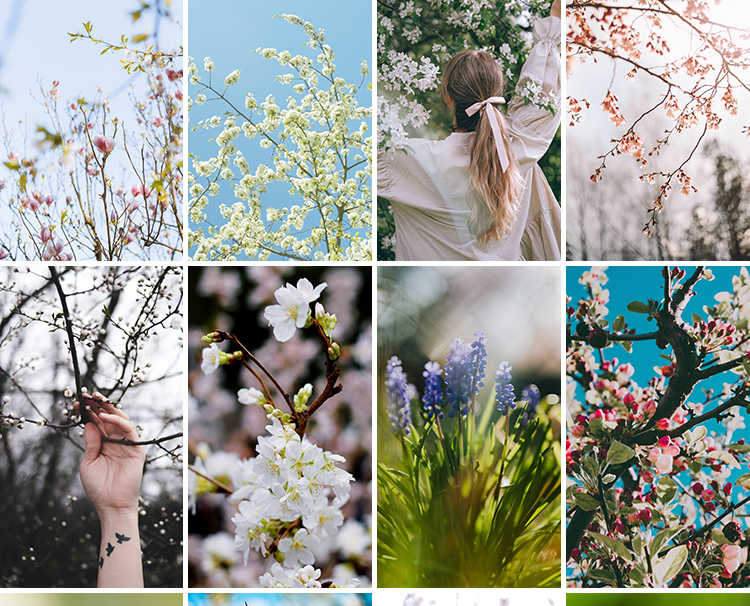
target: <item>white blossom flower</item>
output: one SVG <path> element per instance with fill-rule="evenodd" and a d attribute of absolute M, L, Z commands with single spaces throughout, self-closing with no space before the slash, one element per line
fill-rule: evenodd
<path fill-rule="evenodd" d="M 238 392 L 238 398 L 240 403 L 246 405 L 257 405 L 261 406 L 266 403 L 265 395 L 260 391 L 254 388 L 247 389 L 240 389 Z"/>
<path fill-rule="evenodd" d="M 206 375 L 213 373 L 224 361 L 227 355 L 219 349 L 216 343 L 211 343 L 209 347 L 203 350 L 201 368 Z"/>
<path fill-rule="evenodd" d="M 327 285 L 324 283 L 314 288 L 307 278 L 303 278 L 298 281 L 296 288 L 290 284 L 278 289 L 275 293 L 275 298 L 279 304 L 267 307 L 264 312 L 265 317 L 274 328 L 274 336 L 280 342 L 288 341 L 293 335 L 297 328 L 304 328 L 310 315 L 309 303 L 316 300 Z"/>

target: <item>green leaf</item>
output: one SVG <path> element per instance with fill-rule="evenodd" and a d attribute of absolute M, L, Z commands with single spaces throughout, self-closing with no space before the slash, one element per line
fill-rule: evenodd
<path fill-rule="evenodd" d="M 142 42 L 147 39 L 147 35 L 143 34 L 133 36 L 132 41 L 133 43 L 137 43 Z"/>
<path fill-rule="evenodd" d="M 635 301 L 628 304 L 627 307 L 628 310 L 635 313 L 646 314 L 651 314 L 649 306 L 639 301 Z"/>
<path fill-rule="evenodd" d="M 609 484 L 615 481 L 616 479 L 616 475 L 614 474 L 607 474 L 602 478 L 602 482 L 605 484 Z"/>
<path fill-rule="evenodd" d="M 685 545 L 681 545 L 670 550 L 664 558 L 653 561 L 653 569 L 655 585 L 659 587 L 671 580 L 679 573 L 687 560 L 688 554 L 688 550 Z"/>
<path fill-rule="evenodd" d="M 587 493 L 583 492 L 575 492 L 573 495 L 576 505 L 581 509 L 585 511 L 594 511 L 600 507 L 600 501 Z"/>
<path fill-rule="evenodd" d="M 627 561 L 631 561 L 634 559 L 634 555 L 624 544 L 617 540 L 595 532 L 588 532 L 589 536 L 593 538 L 606 547 L 612 552 Z"/>
<path fill-rule="evenodd" d="M 668 542 L 681 531 L 681 527 L 669 527 L 660 531 L 651 542 L 649 546 L 652 558 L 657 557 L 659 553 Z"/>
<path fill-rule="evenodd" d="M 735 485 L 740 486 L 750 486 L 750 473 L 741 476 L 735 480 Z"/>
<path fill-rule="evenodd" d="M 660 501 L 665 505 L 670 503 L 677 493 L 678 487 L 676 483 L 668 476 L 662 476 L 657 483 L 657 495 Z"/>
<path fill-rule="evenodd" d="M 27 176 L 26 174 L 22 174 L 19 181 L 19 185 L 21 189 L 25 194 L 26 191 L 27 180 Z"/>
<path fill-rule="evenodd" d="M 583 471 L 588 475 L 591 480 L 596 480 L 598 477 L 601 470 L 598 462 L 594 457 L 590 456 L 585 456 L 581 461 L 581 466 Z"/>
<path fill-rule="evenodd" d="M 589 570 L 588 575 L 589 578 L 606 583 L 606 584 L 614 586 L 616 585 L 616 579 L 613 573 L 605 570 L 597 569 L 595 570 Z"/>
<path fill-rule="evenodd" d="M 703 465 L 700 462 L 694 461 L 689 464 L 689 469 L 695 473 L 699 473 L 702 469 Z"/>
<path fill-rule="evenodd" d="M 603 422 L 602 418 L 598 417 L 590 421 L 589 426 L 589 431 L 594 438 L 600 438 L 607 434 L 604 429 Z"/>
<path fill-rule="evenodd" d="M 703 320 L 701 316 L 697 314 L 693 313 L 695 314 L 692 314 L 692 319 L 693 323 L 700 322 L 704 321 Z"/>
<path fill-rule="evenodd" d="M 612 327 L 613 332 L 620 332 L 625 328 L 626 324 L 625 319 L 623 315 L 619 315 L 613 322 Z"/>
<path fill-rule="evenodd" d="M 687 432 L 688 439 L 691 444 L 696 442 L 701 439 L 707 435 L 707 428 L 704 426 L 698 426 L 695 430 Z"/>
<path fill-rule="evenodd" d="M 750 452 L 750 444 L 742 444 L 734 443 L 727 446 L 727 450 L 733 450 L 739 453 L 746 453 Z"/>
<path fill-rule="evenodd" d="M 20 166 L 20 163 L 16 161 L 6 161 L 2 163 L 11 170 L 19 170 Z"/>
<path fill-rule="evenodd" d="M 632 343 L 629 341 L 616 341 L 619 345 L 629 353 L 632 353 Z"/>
<path fill-rule="evenodd" d="M 613 441 L 610 446 L 607 455 L 607 463 L 611 465 L 618 465 L 626 462 L 635 456 L 635 451 L 631 448 L 619 442 Z"/>

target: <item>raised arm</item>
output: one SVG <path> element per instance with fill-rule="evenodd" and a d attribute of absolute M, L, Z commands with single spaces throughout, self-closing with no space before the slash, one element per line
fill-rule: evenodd
<path fill-rule="evenodd" d="M 534 45 L 523 66 L 519 80 L 508 107 L 507 115 L 513 148 L 516 158 L 521 165 L 530 161 L 535 162 L 546 152 L 560 124 L 561 110 L 561 53 L 560 48 L 561 22 L 558 16 L 561 10 L 560 3 L 556 2 L 552 6 L 549 17 L 537 20 L 533 26 Z"/>
<path fill-rule="evenodd" d="M 92 397 L 85 397 L 89 421 L 84 428 L 85 452 L 80 464 L 80 477 L 85 491 L 98 513 L 101 527 L 101 543 L 98 564 L 98 587 L 143 587 L 143 577 L 138 522 L 138 504 L 145 454 L 143 447 L 118 444 L 103 440 L 102 436 L 133 441 L 139 439 L 134 427 L 125 413 L 106 401 L 97 393 Z"/>

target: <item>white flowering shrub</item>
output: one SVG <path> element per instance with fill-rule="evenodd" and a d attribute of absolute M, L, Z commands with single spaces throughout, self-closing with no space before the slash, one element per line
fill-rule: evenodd
<path fill-rule="evenodd" d="M 429 131 L 431 139 L 450 134 L 453 121 L 452 111 L 443 104 L 440 95 L 440 74 L 442 66 L 456 53 L 467 48 L 485 50 L 495 55 L 507 78 L 506 97 L 521 95 L 528 102 L 557 112 L 556 101 L 543 93 L 540 85 L 530 81 L 517 88 L 515 83 L 532 43 L 531 25 L 534 20 L 548 16 L 551 2 L 547 0 L 524 2 L 516 0 L 500 3 L 489 0 L 391 0 L 378 3 L 377 34 L 378 85 L 377 108 L 378 129 L 377 140 L 379 149 L 404 149 L 408 144 L 408 136 L 422 136 Z M 395 231 L 391 207 L 385 199 L 378 199 L 378 259 L 394 260 Z M 554 192 L 560 189 L 560 150 L 558 145 L 547 160 L 539 163 L 544 170 L 549 164 L 557 169 L 546 172 Z"/>
<path fill-rule="evenodd" d="M 0 485 L 3 491 L 0 543 L 0 587 L 95 587 L 99 557 L 99 520 L 91 503 L 85 496 L 77 473 L 84 447 L 83 428 L 73 406 L 81 391 L 98 392 L 117 403 L 136 425 L 146 456 L 139 507 L 145 584 L 151 587 L 182 587 L 182 410 L 182 270 L 178 267 L 59 267 L 55 273 L 44 265 L 31 268 L 0 267 L 0 450 Z"/>
<path fill-rule="evenodd" d="M 232 71 L 224 80 L 214 78 L 215 64 L 208 56 L 203 63 L 203 76 L 191 58 L 189 65 L 191 92 L 188 106 L 210 104 L 218 114 L 191 127 L 197 137 L 206 129 L 217 147 L 215 156 L 204 160 L 191 153 L 191 169 L 189 173 L 190 209 L 189 247 L 194 260 L 270 259 L 343 261 L 371 259 L 371 138 L 368 134 L 371 108 L 359 106 L 356 97 L 370 73 L 363 60 L 360 84 L 350 84 L 336 74 L 334 50 L 325 43 L 324 33 L 296 16 L 282 15 L 290 24 L 302 27 L 310 40 L 305 45 L 318 54 L 315 59 L 270 48 L 254 50 L 288 71 L 276 79 L 293 90 L 282 108 L 272 94 L 258 102 L 250 91 L 245 94 L 244 107 L 239 107 L 231 90 L 242 77 L 239 70 Z M 251 167 L 242 150 L 254 144 L 269 150 L 273 161 Z M 208 214 L 221 190 L 225 199 L 233 197 L 233 203 L 218 205 L 225 223 L 215 226 Z M 288 203 L 265 203 L 270 194 L 290 197 Z"/>
<path fill-rule="evenodd" d="M 183 248 L 182 139 L 182 46 L 176 45 L 169 53 L 162 49 L 157 34 L 141 34 L 129 38 L 124 35 L 115 43 L 95 37 L 93 23 L 85 22 L 81 32 L 69 33 L 70 41 L 85 40 L 97 45 L 97 54 L 118 54 L 125 78 L 135 83 L 129 87 L 131 113 L 115 109 L 103 87 L 63 100 L 60 87 L 77 83 L 40 83 L 40 97 L 33 100 L 44 108 L 45 122 L 27 126 L 25 117 L 9 116 L 7 124 L 18 124 L 16 132 L 3 121 L 0 136 L 5 151 L 0 168 L 0 259 L 53 261 L 180 260 Z M 167 8 L 143 4 L 141 10 L 133 14 L 134 22 L 154 11 L 157 22 L 171 16 Z"/>
<path fill-rule="evenodd" d="M 370 383 L 371 350 L 368 314 L 362 313 L 370 299 L 363 272 L 352 269 L 318 269 L 306 267 L 304 271 L 269 267 L 242 269 L 197 268 L 194 277 L 196 303 L 204 311 L 190 321 L 205 327 L 222 326 L 199 338 L 201 331 L 191 328 L 191 340 L 202 368 L 191 378 L 191 430 L 192 456 L 190 480 L 190 586 L 320 587 L 369 585 L 371 561 L 370 516 L 370 459 L 371 398 Z"/>

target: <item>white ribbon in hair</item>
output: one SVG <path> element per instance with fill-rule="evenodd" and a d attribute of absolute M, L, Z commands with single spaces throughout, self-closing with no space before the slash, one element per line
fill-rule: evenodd
<path fill-rule="evenodd" d="M 503 172 L 505 172 L 509 164 L 509 160 L 507 152 L 504 145 L 497 117 L 495 111 L 489 111 L 488 114 L 499 158 Z M 487 104 L 499 103 L 505 103 L 504 97 L 491 97 L 483 101 L 478 102 L 466 109 L 467 116 L 471 116 L 481 109 L 486 109 Z"/>

